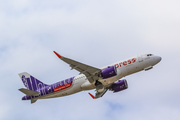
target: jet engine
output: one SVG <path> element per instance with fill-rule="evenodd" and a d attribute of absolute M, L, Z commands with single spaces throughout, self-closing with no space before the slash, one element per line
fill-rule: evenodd
<path fill-rule="evenodd" d="M 114 91 L 112 92 L 117 92 L 127 89 L 128 87 L 127 81 L 124 79 L 125 80 L 120 80 L 117 82 L 113 83 L 110 90 Z"/>
<path fill-rule="evenodd" d="M 115 66 L 110 66 L 106 68 L 101 71 L 101 77 L 104 79 L 106 79 L 114 76 L 117 75 L 117 70 Z"/>

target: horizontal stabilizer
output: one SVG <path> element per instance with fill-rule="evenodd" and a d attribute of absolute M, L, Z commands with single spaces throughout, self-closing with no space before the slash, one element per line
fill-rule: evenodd
<path fill-rule="evenodd" d="M 38 99 L 31 99 L 31 104 L 35 103 Z"/>
<path fill-rule="evenodd" d="M 18 90 L 29 96 L 37 96 L 41 93 L 39 92 L 30 90 L 23 88 L 22 88 Z"/>

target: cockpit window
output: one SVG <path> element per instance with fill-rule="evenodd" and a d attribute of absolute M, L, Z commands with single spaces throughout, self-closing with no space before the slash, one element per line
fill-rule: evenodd
<path fill-rule="evenodd" d="M 147 54 L 147 56 L 152 56 L 152 54 Z"/>

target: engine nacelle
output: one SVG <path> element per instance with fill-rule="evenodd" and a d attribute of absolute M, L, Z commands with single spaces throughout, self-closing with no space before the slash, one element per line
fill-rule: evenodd
<path fill-rule="evenodd" d="M 121 80 L 117 82 L 112 84 L 112 88 L 111 89 L 113 92 L 117 92 L 127 89 L 128 87 L 127 81 L 124 79 L 125 80 Z"/>
<path fill-rule="evenodd" d="M 101 77 L 104 79 L 106 79 L 117 75 L 117 70 L 115 66 L 110 66 L 106 68 L 101 71 Z"/>

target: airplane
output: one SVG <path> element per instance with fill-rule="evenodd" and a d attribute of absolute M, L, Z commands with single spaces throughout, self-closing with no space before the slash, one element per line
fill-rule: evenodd
<path fill-rule="evenodd" d="M 60 97 L 74 94 L 75 93 L 88 90 L 96 89 L 95 92 L 96 90 L 95 96 L 90 93 L 88 94 L 94 99 L 96 99 L 102 97 L 107 91 L 108 90 L 115 92 L 113 93 L 119 92 L 128 88 L 128 85 L 126 79 L 121 79 L 124 77 L 131 74 L 144 70 L 146 71 L 152 69 L 154 65 L 155 65 L 161 61 L 161 57 L 160 56 L 156 56 L 152 54 L 148 54 L 138 55 L 134 57 L 117 62 L 104 67 L 100 68 L 93 67 L 79 62 L 65 57 L 61 55 L 54 51 L 53 51 L 57 56 L 60 59 L 70 65 L 71 69 L 74 69 L 80 72 L 79 75 L 70 78 L 50 85 L 45 84 L 26 72 L 20 73 L 19 75 L 22 80 L 24 85 L 25 85 L 26 89 L 24 88 L 18 89 L 25 94 L 27 94 L 21 99 L 24 100 L 31 100 L 31 104 L 36 102 L 39 99 L 44 99 Z"/>

